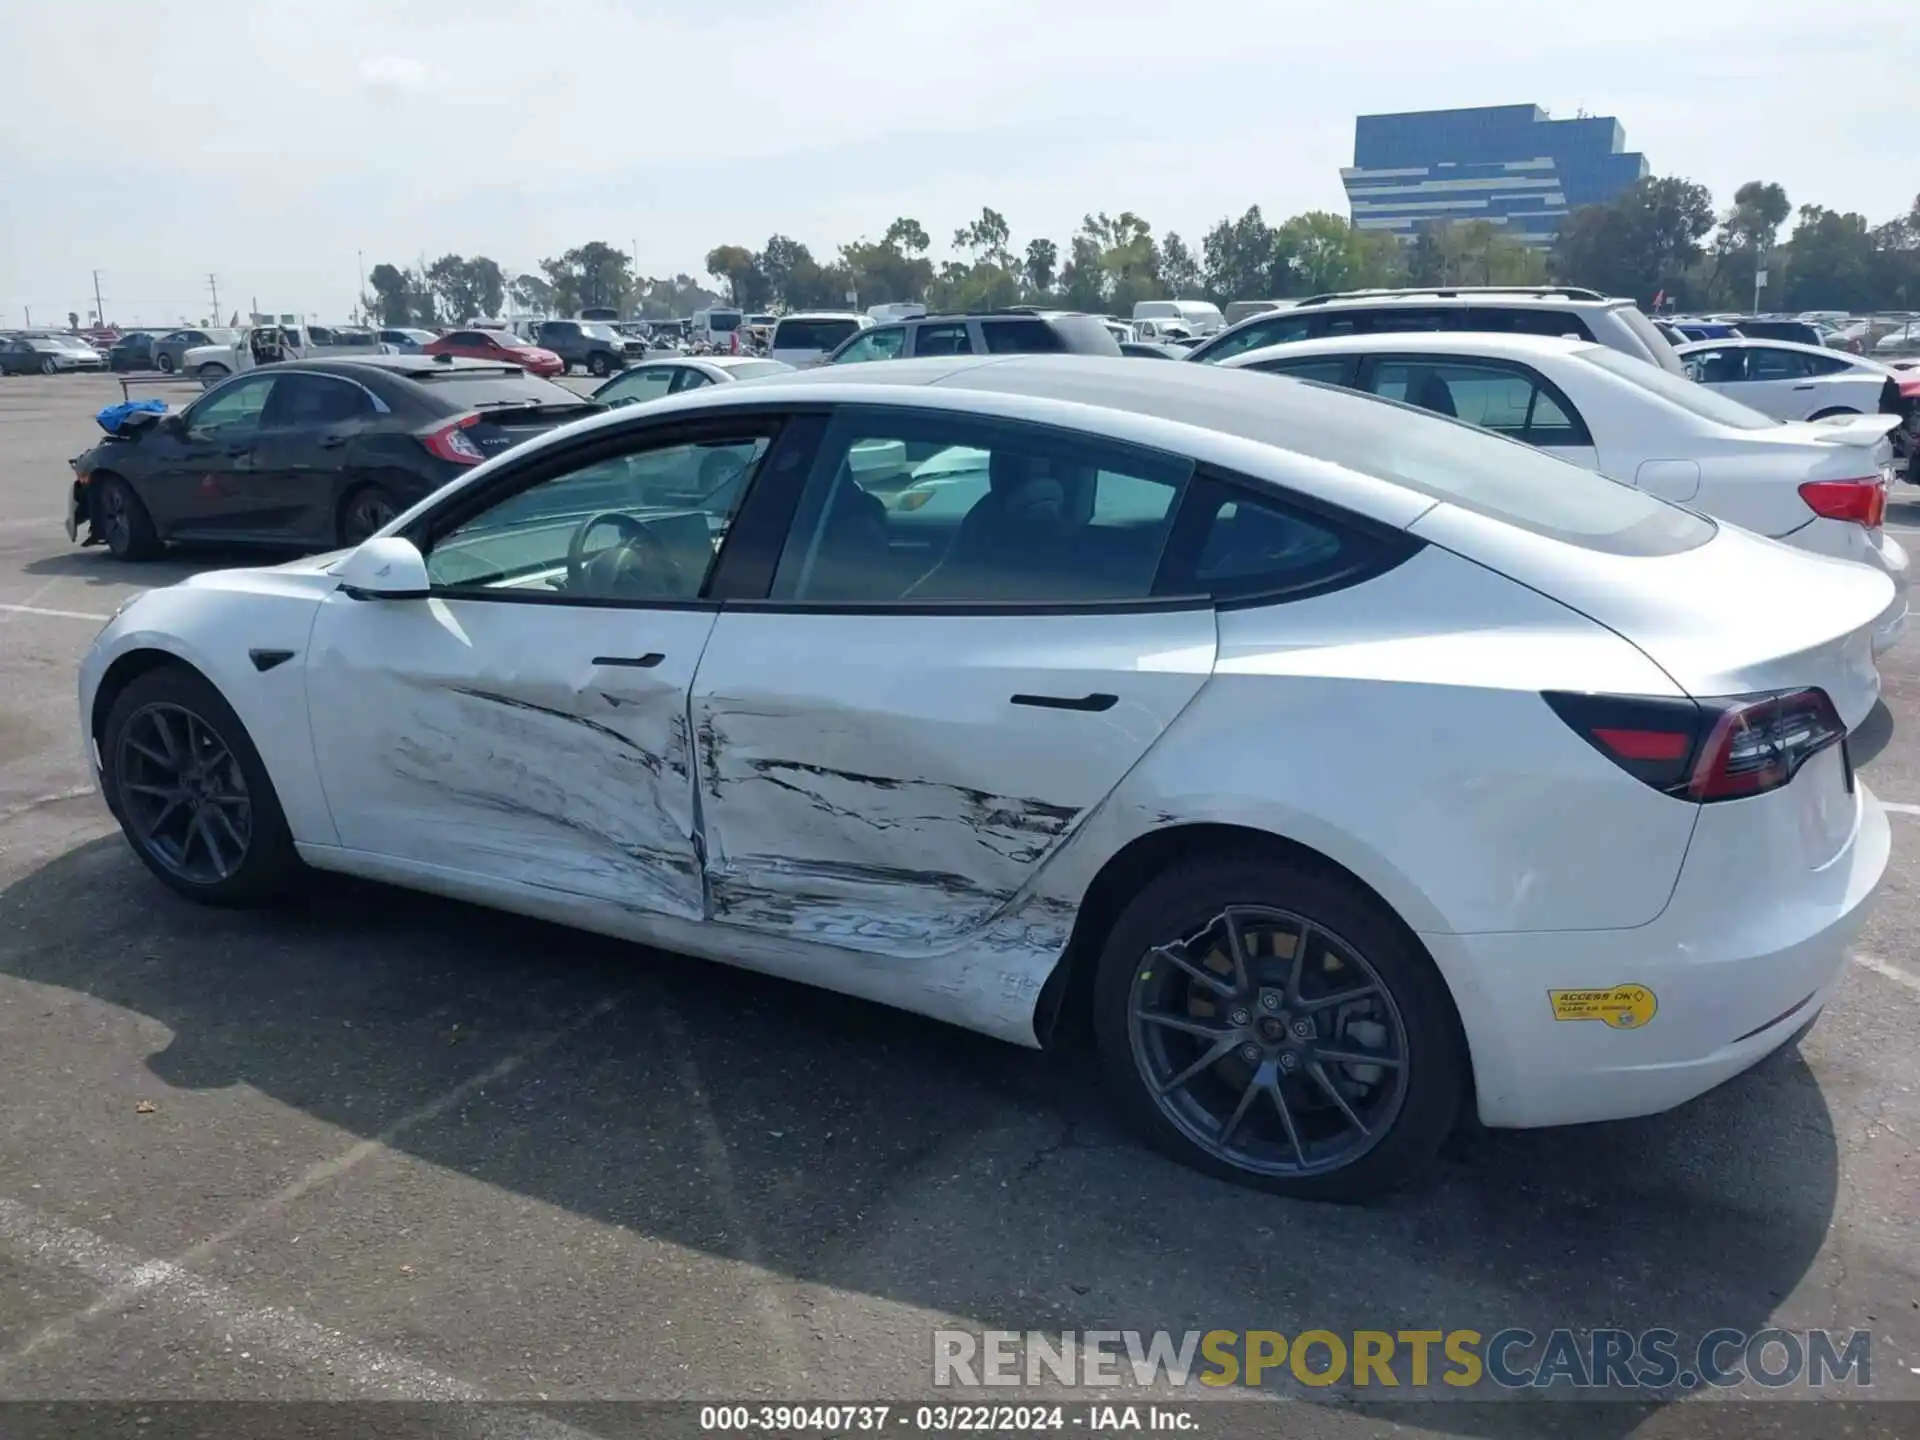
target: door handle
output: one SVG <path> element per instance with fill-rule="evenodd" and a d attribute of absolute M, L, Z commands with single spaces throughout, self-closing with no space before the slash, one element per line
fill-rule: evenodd
<path fill-rule="evenodd" d="M 229 447 L 225 452 L 226 456 L 230 458 L 240 458 L 249 454 L 251 447 L 247 445 Z"/>
<path fill-rule="evenodd" d="M 347 443 L 348 437 L 341 435 L 329 435 L 320 439 L 319 446 L 328 449 L 339 448 Z"/>
<path fill-rule="evenodd" d="M 1101 712 L 1112 708 L 1118 701 L 1118 696 L 1107 693 L 1094 693 L 1079 697 L 1016 693 L 1011 698 L 1011 704 L 1040 708 L 1096 712 Z"/>
<path fill-rule="evenodd" d="M 1796 391 L 1811 390 L 1815 388 L 1812 382 L 1796 384 L 1791 388 Z"/>
<path fill-rule="evenodd" d="M 664 654 L 659 652 L 650 652 L 637 656 L 595 656 L 591 662 L 594 666 L 648 669 L 655 668 L 665 660 Z"/>

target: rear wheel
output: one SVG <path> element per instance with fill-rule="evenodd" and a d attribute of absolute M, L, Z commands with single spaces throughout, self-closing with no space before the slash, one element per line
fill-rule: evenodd
<path fill-rule="evenodd" d="M 603 353 L 596 352 L 590 355 L 587 364 L 588 373 L 595 378 L 604 378 L 609 374 L 611 367 L 608 357 Z"/>
<path fill-rule="evenodd" d="M 1119 1107 L 1156 1145 L 1187 1164 L 1224 1178 L 1299 1198 L 1351 1201 L 1403 1186 L 1426 1174 L 1458 1118 L 1464 1086 L 1464 1056 L 1449 998 L 1433 965 L 1369 894 L 1336 872 L 1293 861 L 1212 861 L 1177 866 L 1153 880 L 1123 912 L 1106 941 L 1095 982 L 1095 1033 L 1107 1089 Z"/>
<path fill-rule="evenodd" d="M 116 560 L 135 561 L 152 558 L 160 553 L 162 546 L 146 506 L 127 481 L 116 475 L 109 474 L 94 479 L 90 487 L 91 523 L 94 531 Z"/>
<path fill-rule="evenodd" d="M 40 370 L 43 375 L 53 375 L 58 368 L 55 361 L 52 357 L 47 357 L 42 359 L 40 366 Z"/>
<path fill-rule="evenodd" d="M 174 360 L 169 352 L 161 352 L 158 356 L 156 362 L 156 368 L 163 373 L 171 373 L 174 368 Z"/>
<path fill-rule="evenodd" d="M 239 718 L 210 682 L 182 665 L 167 665 L 138 676 L 116 698 L 106 724 L 101 753 L 104 786 L 129 842 L 149 869 L 174 891 L 203 904 L 228 906 L 259 904 L 280 891 L 299 864 L 288 828 L 267 773 Z"/>
<path fill-rule="evenodd" d="M 339 542 L 343 546 L 357 546 L 388 524 L 399 513 L 397 503 L 388 491 L 377 485 L 365 485 L 351 492 L 342 503 L 338 527 Z"/>

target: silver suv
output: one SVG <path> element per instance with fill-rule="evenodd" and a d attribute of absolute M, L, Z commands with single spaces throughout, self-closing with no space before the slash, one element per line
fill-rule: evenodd
<path fill-rule="evenodd" d="M 928 315 L 868 328 L 850 337 L 826 358 L 832 364 L 941 355 L 1037 353 L 1121 354 L 1120 346 L 1098 316 L 1035 307 L 1014 307 L 1002 310 Z"/>
<path fill-rule="evenodd" d="M 1362 290 L 1311 296 L 1281 310 L 1258 313 L 1196 345 L 1187 358 L 1204 364 L 1264 346 L 1337 335 L 1423 331 L 1465 331 L 1567 336 L 1594 341 L 1682 376 L 1686 372 L 1672 345 L 1630 299 L 1613 298 L 1579 287 L 1459 287 Z"/>

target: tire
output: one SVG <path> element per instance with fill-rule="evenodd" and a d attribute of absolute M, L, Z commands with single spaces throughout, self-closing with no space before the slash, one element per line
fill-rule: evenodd
<path fill-rule="evenodd" d="M 207 362 L 199 366 L 195 373 L 204 386 L 210 387 L 229 377 L 232 372 L 227 367 L 216 362 Z"/>
<path fill-rule="evenodd" d="M 171 374 L 174 369 L 174 360 L 168 352 L 162 352 L 156 359 L 155 366 L 160 372 Z"/>
<path fill-rule="evenodd" d="M 1295 1198 L 1354 1202 L 1413 1184 L 1426 1177 L 1460 1116 L 1467 1075 L 1464 1045 L 1447 989 L 1430 960 L 1378 901 L 1342 873 L 1303 861 L 1213 858 L 1184 862 L 1153 879 L 1122 912 L 1106 939 L 1096 973 L 1093 999 L 1095 1040 L 1106 1092 L 1123 1115 L 1157 1147 L 1181 1162 L 1217 1177 Z M 1225 957 L 1228 930 L 1240 935 L 1250 987 L 1232 984 L 1242 968 Z M 1315 1058 L 1321 1053 L 1378 1055 L 1385 1064 L 1360 1066 Z M 1294 967 L 1304 938 L 1307 965 Z M 1323 1005 L 1339 994 L 1365 998 Z"/>
<path fill-rule="evenodd" d="M 57 365 L 53 358 L 47 357 L 42 360 L 40 366 L 40 373 L 50 376 L 56 373 L 57 369 Z"/>
<path fill-rule="evenodd" d="M 359 545 L 400 513 L 400 507 L 392 495 L 382 487 L 368 483 L 350 491 L 341 502 L 337 526 L 337 539 L 342 548 Z"/>
<path fill-rule="evenodd" d="M 595 352 L 589 356 L 586 365 L 589 375 L 595 378 L 604 378 L 610 373 L 611 367 L 607 356 L 603 353 Z"/>
<path fill-rule="evenodd" d="M 116 560 L 130 562 L 150 559 L 160 554 L 163 548 L 147 507 L 127 481 L 116 475 L 108 474 L 93 481 L 89 488 L 90 523 L 93 533 L 99 537 Z"/>
<path fill-rule="evenodd" d="M 209 681 L 184 665 L 169 664 L 137 676 L 115 699 L 102 736 L 103 788 L 133 850 L 163 884 L 197 903 L 226 907 L 258 906 L 280 895 L 300 867 L 290 832 L 265 767 L 237 715 Z M 170 756 L 180 764 L 176 772 L 155 759 Z"/>

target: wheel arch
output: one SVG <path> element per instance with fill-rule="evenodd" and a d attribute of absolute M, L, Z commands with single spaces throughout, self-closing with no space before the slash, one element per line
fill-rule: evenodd
<path fill-rule="evenodd" d="M 1855 407 L 1847 405 L 1825 407 L 1809 417 L 1809 421 L 1815 421 L 1827 418 L 1845 415 L 1858 415 L 1864 413 Z"/>
<path fill-rule="evenodd" d="M 216 684 L 204 671 L 180 654 L 154 646 L 142 646 L 123 652 L 110 663 L 95 689 L 88 717 L 89 735 L 98 753 L 106 722 L 119 695 L 139 677 L 170 665 L 185 669 L 210 684 Z"/>
<path fill-rule="evenodd" d="M 1157 827 L 1135 837 L 1106 860 L 1085 889 L 1065 951 L 1043 985 L 1035 1010 L 1035 1034 L 1045 1048 L 1073 1038 L 1086 1028 L 1091 1012 L 1093 985 L 1101 948 L 1127 902 L 1155 877 L 1177 864 L 1211 855 L 1254 856 L 1308 866 L 1357 889 L 1375 904 L 1382 915 L 1434 969 L 1450 1002 L 1450 1021 L 1472 1074 L 1471 1051 L 1459 1011 L 1459 1000 L 1443 969 L 1403 914 L 1376 885 L 1319 849 L 1274 832 L 1236 823 L 1196 822 Z"/>

